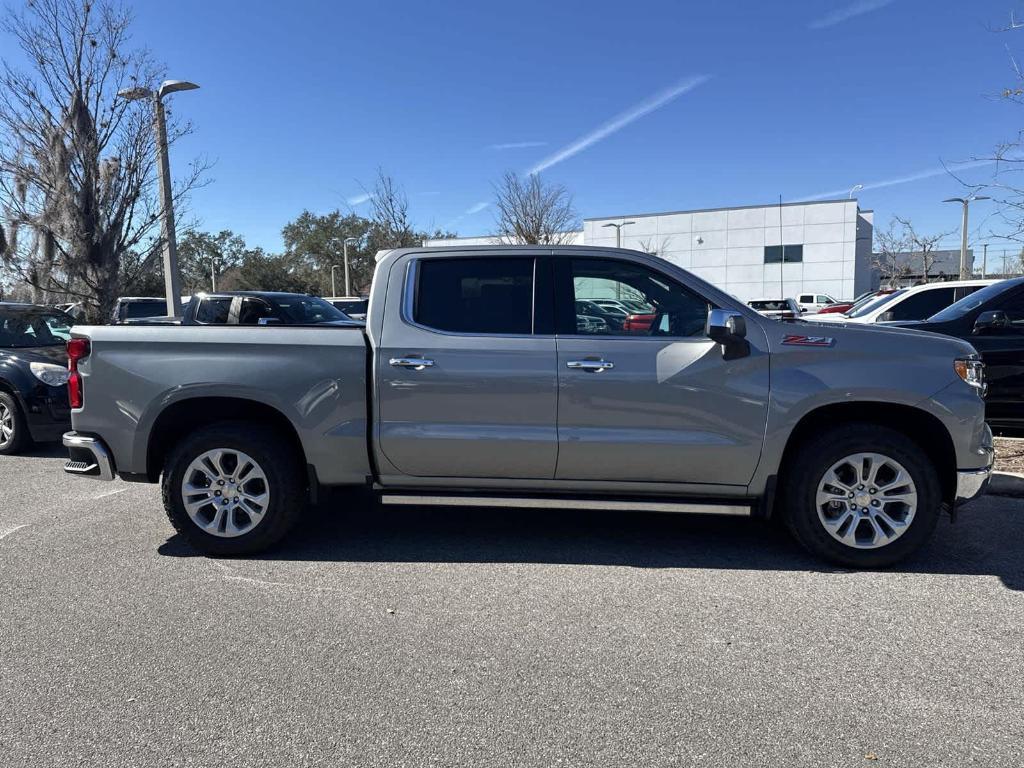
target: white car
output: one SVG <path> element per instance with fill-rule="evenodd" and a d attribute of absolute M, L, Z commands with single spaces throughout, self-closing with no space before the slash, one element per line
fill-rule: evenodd
<path fill-rule="evenodd" d="M 979 289 L 998 281 L 992 280 L 967 280 L 961 281 L 935 282 L 901 289 L 873 298 L 851 308 L 848 313 L 818 314 L 803 318 L 809 322 L 822 323 L 851 322 L 856 323 L 883 323 L 897 321 L 926 319 L 960 299 Z"/>
<path fill-rule="evenodd" d="M 798 295 L 796 299 L 797 303 L 802 311 L 810 313 L 816 313 L 828 305 L 838 303 L 838 300 L 829 295 L 820 293 L 804 293 Z"/>
<path fill-rule="evenodd" d="M 789 298 L 781 299 L 757 299 L 747 302 L 747 305 L 767 317 L 779 320 L 793 320 L 801 317 L 801 311 L 795 299 Z"/>

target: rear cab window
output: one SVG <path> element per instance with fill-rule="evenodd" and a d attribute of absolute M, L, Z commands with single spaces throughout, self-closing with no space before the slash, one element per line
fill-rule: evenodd
<path fill-rule="evenodd" d="M 424 258 L 417 262 L 417 272 L 411 319 L 417 324 L 433 330 L 454 333 L 509 335 L 528 335 L 533 333 L 534 277 L 535 259 L 531 257 L 509 258 L 470 258 Z"/>

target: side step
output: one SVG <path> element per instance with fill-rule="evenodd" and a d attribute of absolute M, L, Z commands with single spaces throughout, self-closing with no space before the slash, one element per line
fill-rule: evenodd
<path fill-rule="evenodd" d="M 458 495 L 426 495 L 384 492 L 381 496 L 381 503 L 389 505 L 423 506 L 484 507 L 593 510 L 598 511 L 627 511 L 725 515 L 734 516 L 752 516 L 751 504 L 682 502 L 640 498 L 629 500 L 568 497 Z"/>

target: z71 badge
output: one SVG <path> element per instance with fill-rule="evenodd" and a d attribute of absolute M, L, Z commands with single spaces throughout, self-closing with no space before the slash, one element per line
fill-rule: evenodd
<path fill-rule="evenodd" d="M 788 334 L 783 337 L 782 344 L 802 346 L 811 346 L 828 347 L 833 346 L 835 341 L 834 337 Z"/>

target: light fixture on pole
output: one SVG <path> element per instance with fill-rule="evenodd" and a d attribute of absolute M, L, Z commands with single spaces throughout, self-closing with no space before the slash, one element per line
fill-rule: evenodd
<path fill-rule="evenodd" d="M 968 242 L 968 212 L 970 202 L 975 201 L 992 199 L 986 196 L 979 196 L 973 194 L 965 198 L 956 197 L 943 200 L 942 202 L 954 202 L 962 204 L 962 229 L 959 279 L 963 280 L 969 277 L 966 273 L 966 258 Z"/>
<path fill-rule="evenodd" d="M 166 80 L 155 92 L 143 86 L 120 90 L 118 96 L 130 101 L 152 98 L 154 103 L 154 124 L 161 203 L 161 232 L 164 245 L 164 266 L 165 292 L 168 314 L 177 317 L 181 317 L 180 286 L 181 282 L 177 256 L 173 198 L 168 153 L 168 142 L 163 97 L 171 93 L 199 88 L 198 84 L 179 80 Z"/>
<path fill-rule="evenodd" d="M 852 200 L 856 192 L 864 188 L 864 184 L 858 184 L 851 188 L 849 195 L 849 199 Z"/>
<path fill-rule="evenodd" d="M 604 228 L 613 227 L 616 229 L 616 247 L 621 249 L 621 229 L 626 226 L 635 224 L 635 221 L 626 221 L 619 223 L 607 223 L 601 226 Z"/>
<path fill-rule="evenodd" d="M 347 250 L 350 243 L 353 244 L 358 244 L 359 239 L 354 237 L 349 237 L 344 239 L 343 244 L 344 281 L 345 287 L 345 296 L 348 297 L 352 295 L 350 287 L 350 274 L 348 256 Z"/>

